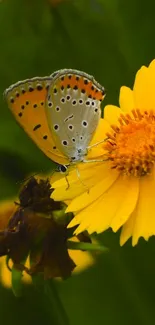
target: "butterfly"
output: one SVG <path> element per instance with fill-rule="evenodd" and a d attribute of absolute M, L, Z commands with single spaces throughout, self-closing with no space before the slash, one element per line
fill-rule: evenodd
<path fill-rule="evenodd" d="M 5 90 L 4 95 L 8 105 L 15 118 L 20 125 L 47 157 L 61 166 L 76 164 L 80 162 L 85 162 L 88 151 L 88 147 L 92 139 L 98 125 L 101 115 L 101 103 L 105 96 L 105 90 L 93 77 L 84 72 L 70 69 L 63 69 L 55 72 L 51 75 L 47 77 L 36 77 L 15 83 Z"/>

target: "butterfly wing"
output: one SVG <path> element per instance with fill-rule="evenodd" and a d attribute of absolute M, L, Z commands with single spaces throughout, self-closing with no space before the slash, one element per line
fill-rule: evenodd
<path fill-rule="evenodd" d="M 56 146 L 55 141 L 52 137 L 48 124 L 45 109 L 45 102 L 47 94 L 48 88 L 51 82 L 53 76 L 49 77 L 45 77 L 41 78 L 38 77 L 16 83 L 6 90 L 4 94 L 8 105 L 14 116 L 20 125 L 36 144 L 44 153 L 49 158 L 57 163 L 62 164 L 67 164 L 68 161 L 59 150 Z"/>
<path fill-rule="evenodd" d="M 46 108 L 48 119 L 49 127 L 58 149 L 66 155 L 71 162 L 77 154 L 79 149 L 83 151 L 85 156 L 87 148 L 96 130 L 101 114 L 101 110 L 100 106 L 105 94 L 102 86 L 95 81 L 93 77 L 83 72 L 75 70 L 69 70 L 65 69 L 60 71 L 53 79 L 48 91 Z"/>

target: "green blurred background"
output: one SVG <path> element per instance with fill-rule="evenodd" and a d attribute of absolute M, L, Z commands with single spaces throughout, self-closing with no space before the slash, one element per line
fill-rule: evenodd
<path fill-rule="evenodd" d="M 37 172 L 46 172 L 50 170 L 52 164 L 32 142 L 24 132 L 16 123 L 3 100 L 3 92 L 6 87 L 20 80 L 35 76 L 43 76 L 51 74 L 55 70 L 63 68 L 75 68 L 94 75 L 99 82 L 104 85 L 107 91 L 106 103 L 118 104 L 119 89 L 121 85 L 132 86 L 136 72 L 143 64 L 147 65 L 155 56 L 155 0 L 131 0 L 72 0 L 68 1 L 48 0 L 1 0 L 0 5 L 0 104 L 1 109 L 0 122 L 0 200 L 15 196 L 23 179 L 30 173 Z M 79 275 L 75 276 L 64 282 L 58 284 L 58 290 L 70 319 L 71 325 L 89 325 L 116 324 L 122 325 L 135 324 L 155 324 L 155 239 L 151 238 L 148 243 L 141 239 L 137 247 L 132 248 L 130 240 L 123 248 L 119 248 L 119 234 L 113 234 L 109 231 L 100 237 L 104 244 L 110 247 L 110 253 L 99 257 L 95 266 Z M 11 290 L 0 287 L 0 324 L 52 324 L 42 303 L 42 298 L 30 285 L 25 291 L 24 297 L 19 300 L 14 297 Z"/>

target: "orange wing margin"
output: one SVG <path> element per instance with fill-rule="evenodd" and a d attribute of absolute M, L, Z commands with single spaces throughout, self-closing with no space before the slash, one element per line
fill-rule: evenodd
<path fill-rule="evenodd" d="M 51 135 L 48 125 L 47 119 L 45 111 L 45 102 L 47 94 L 48 89 L 52 79 L 49 77 L 45 77 L 41 78 L 37 77 L 35 78 L 19 82 L 13 85 L 5 91 L 4 96 L 10 109 L 13 114 L 15 118 L 28 135 L 35 143 L 44 153 L 48 157 L 55 162 L 61 164 L 68 164 L 68 160 L 56 147 L 54 140 Z"/>

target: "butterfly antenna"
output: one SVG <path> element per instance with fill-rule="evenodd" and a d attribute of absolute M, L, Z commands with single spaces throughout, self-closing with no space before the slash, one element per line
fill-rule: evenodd
<path fill-rule="evenodd" d="M 37 173 L 36 173 L 26 178 L 21 181 L 17 181 L 16 184 L 22 184 L 26 182 L 32 178 L 40 174 L 39 172 Z"/>
<path fill-rule="evenodd" d="M 109 138 L 108 137 L 100 141 L 95 143 L 95 144 L 92 145 L 87 147 L 87 149 L 90 149 L 97 146 L 102 143 L 106 142 Z"/>

